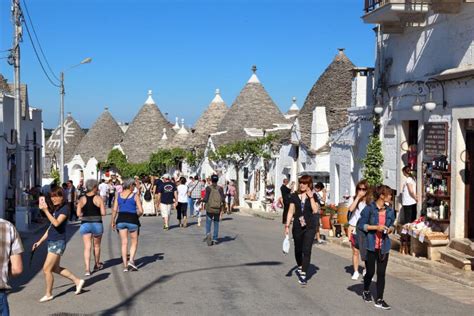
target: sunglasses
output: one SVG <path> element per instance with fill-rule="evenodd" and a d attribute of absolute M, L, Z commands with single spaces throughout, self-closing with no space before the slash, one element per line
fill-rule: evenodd
<path fill-rule="evenodd" d="M 360 188 L 356 188 L 358 189 L 356 190 L 367 191 L 367 188 L 363 187 L 364 188 L 358 187 Z"/>

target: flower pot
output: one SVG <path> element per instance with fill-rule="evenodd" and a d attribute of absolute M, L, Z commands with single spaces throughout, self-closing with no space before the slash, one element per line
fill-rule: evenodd
<path fill-rule="evenodd" d="M 331 216 L 329 215 L 322 215 L 321 218 L 322 228 L 325 229 L 331 229 L 331 224 L 330 220 Z"/>

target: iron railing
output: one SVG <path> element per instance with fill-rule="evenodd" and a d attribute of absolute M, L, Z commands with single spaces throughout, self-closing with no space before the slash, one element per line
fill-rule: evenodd
<path fill-rule="evenodd" d="M 428 5 L 431 4 L 431 0 L 404 0 L 406 1 L 400 0 L 365 0 L 365 5 L 364 10 L 367 14 L 368 13 L 375 10 L 380 7 L 386 4 L 393 3 L 403 3 L 407 5 L 409 7 L 417 7 L 421 6 L 423 7 Z"/>

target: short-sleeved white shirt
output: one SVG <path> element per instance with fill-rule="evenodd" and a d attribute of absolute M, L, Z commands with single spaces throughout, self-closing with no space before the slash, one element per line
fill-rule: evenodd
<path fill-rule="evenodd" d="M 107 196 L 108 185 L 104 182 L 100 184 L 99 184 L 98 188 L 99 190 L 100 196 Z"/>
<path fill-rule="evenodd" d="M 408 177 L 403 187 L 402 196 L 402 205 L 405 206 L 413 205 L 417 203 L 415 199 L 411 196 L 408 190 L 408 184 L 412 184 L 414 192 L 416 192 L 416 184 L 415 180 L 411 177 Z"/>
<path fill-rule="evenodd" d="M 359 219 L 362 211 L 367 205 L 365 201 L 359 201 L 359 202 L 356 208 L 353 212 L 352 216 L 349 220 L 349 225 L 354 226 L 356 226 Z M 349 206 L 353 203 L 354 199 L 352 196 L 348 203 L 349 205 Z"/>
<path fill-rule="evenodd" d="M 178 202 L 181 203 L 187 203 L 188 201 L 188 196 L 187 194 L 188 190 L 188 186 L 184 184 L 179 184 L 177 188 L 178 196 Z"/>

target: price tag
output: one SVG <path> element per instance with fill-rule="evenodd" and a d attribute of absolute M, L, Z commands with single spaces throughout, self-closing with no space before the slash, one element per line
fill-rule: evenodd
<path fill-rule="evenodd" d="M 403 234 L 407 234 L 407 230 L 404 228 L 401 233 Z"/>
<path fill-rule="evenodd" d="M 423 233 L 420 233 L 419 238 L 419 240 L 422 244 L 424 241 L 424 239 L 425 237 Z"/>

